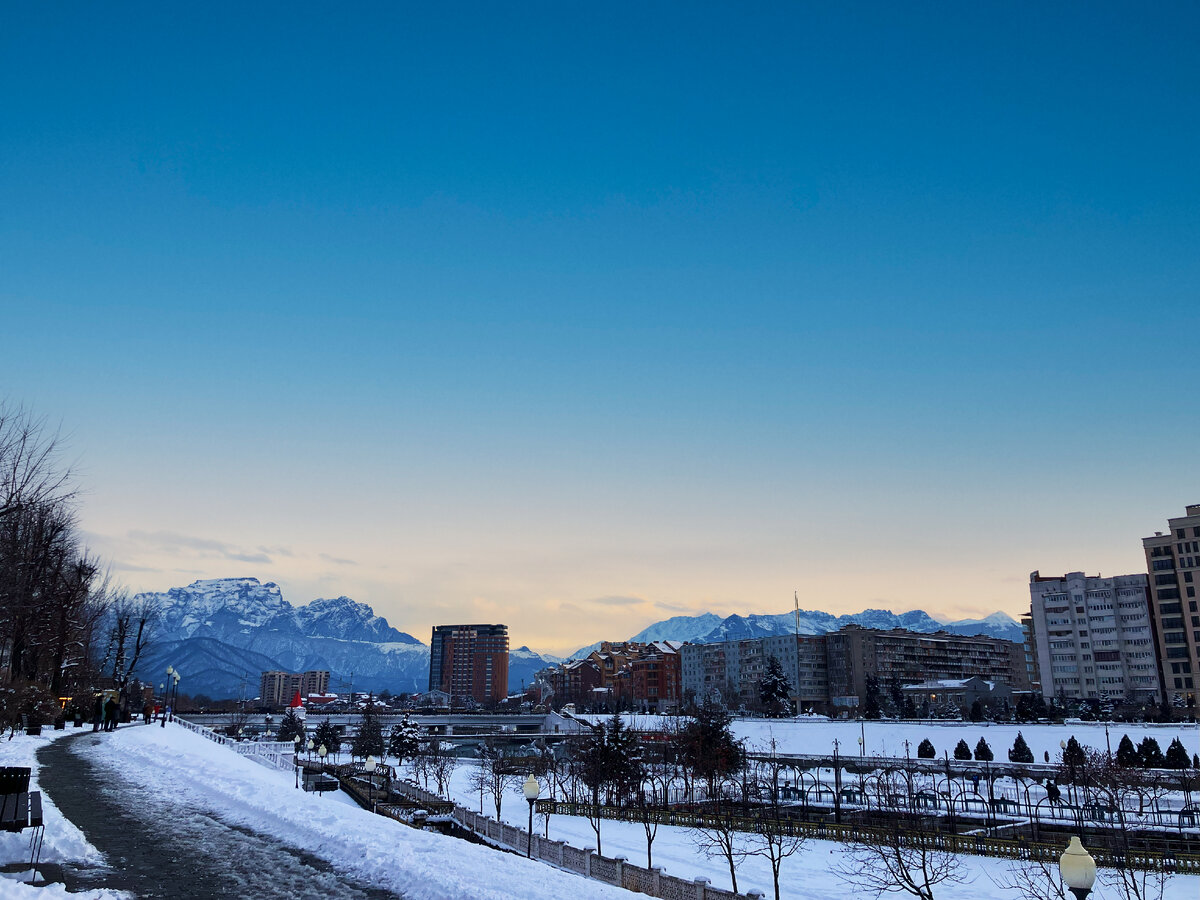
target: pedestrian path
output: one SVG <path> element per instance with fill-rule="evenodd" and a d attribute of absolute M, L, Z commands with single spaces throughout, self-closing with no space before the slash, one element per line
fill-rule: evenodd
<path fill-rule="evenodd" d="M 54 742 L 39 750 L 40 784 L 66 818 L 75 823 L 106 859 L 106 867 L 65 867 L 60 871 L 44 873 L 64 882 L 69 890 L 108 888 L 127 891 L 139 898 L 174 898 L 190 900 L 252 896 L 264 900 L 325 900 L 332 896 L 354 900 L 394 900 L 398 894 L 359 884 L 310 853 L 254 831 L 222 821 L 213 811 L 190 805 L 166 793 L 155 793 L 119 772 L 95 765 L 88 758 L 88 750 L 107 738 L 102 734 L 87 733 Z"/>

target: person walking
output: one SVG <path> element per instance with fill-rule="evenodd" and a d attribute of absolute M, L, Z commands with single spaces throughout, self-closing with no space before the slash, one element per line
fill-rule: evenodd
<path fill-rule="evenodd" d="M 114 699 L 110 698 L 104 705 L 104 731 L 111 731 L 115 730 L 117 724 L 118 706 Z"/>
<path fill-rule="evenodd" d="M 103 707 L 103 695 L 97 694 L 95 699 L 92 718 L 93 726 L 93 732 L 99 731 L 101 727 L 104 712 Z"/>

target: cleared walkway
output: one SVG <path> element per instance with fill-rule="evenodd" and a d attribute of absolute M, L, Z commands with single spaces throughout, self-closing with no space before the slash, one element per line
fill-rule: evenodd
<path fill-rule="evenodd" d="M 128 891 L 140 898 L 177 898 L 181 900 L 250 897 L 277 900 L 394 900 L 396 894 L 357 883 L 309 853 L 253 831 L 225 823 L 211 811 L 194 807 L 166 794 L 152 792 L 120 773 L 92 764 L 88 751 L 107 736 L 90 732 L 53 742 L 39 751 L 40 787 L 105 857 L 108 866 L 96 868 L 69 867 L 46 875 L 64 881 L 69 890 L 104 887 Z"/>

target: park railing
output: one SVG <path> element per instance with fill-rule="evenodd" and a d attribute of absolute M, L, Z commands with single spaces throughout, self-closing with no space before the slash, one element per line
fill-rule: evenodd
<path fill-rule="evenodd" d="M 719 815 L 702 811 L 610 806 L 539 799 L 536 804 L 538 813 L 589 817 L 639 823 L 645 821 L 684 828 L 704 828 L 720 820 L 721 825 L 741 832 L 760 832 L 765 828 L 779 829 L 786 835 L 841 842 L 877 844 L 883 841 L 898 841 L 907 846 L 925 846 L 955 853 L 1005 858 L 1056 862 L 1063 851 L 1063 845 L 974 834 L 961 834 L 921 830 L 908 821 L 901 828 L 853 823 L 810 822 L 788 817 L 766 819 L 723 812 Z M 1174 850 L 1167 841 L 1163 852 L 1099 844 L 1093 838 L 1088 846 L 1098 865 L 1160 870 L 1181 874 L 1200 874 L 1200 856 Z"/>
<path fill-rule="evenodd" d="M 664 900 L 761 900 L 761 892 L 738 893 L 710 886 L 708 878 L 684 879 L 669 875 L 661 867 L 647 868 L 633 864 L 623 857 L 609 858 L 596 853 L 593 848 L 577 848 L 561 841 L 555 841 L 466 808 L 431 793 L 410 782 L 398 781 L 392 783 L 392 790 L 412 803 L 428 808 L 434 813 L 448 815 L 456 826 L 472 833 L 488 844 L 539 860 L 592 879 Z M 408 822 L 410 814 L 381 804 L 378 811 Z"/>
<path fill-rule="evenodd" d="M 174 716 L 173 722 L 188 730 L 216 743 L 226 746 L 238 754 L 254 760 L 270 767 L 291 771 L 294 767 L 295 747 L 294 742 L 259 741 L 238 741 L 204 726 Z"/>

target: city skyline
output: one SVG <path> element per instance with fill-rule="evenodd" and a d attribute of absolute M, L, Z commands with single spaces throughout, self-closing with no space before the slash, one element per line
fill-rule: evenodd
<path fill-rule="evenodd" d="M 1200 320 L 1200 125 L 1193 118 L 1200 65 L 1191 45 L 1200 17 L 1194 4 L 1068 8 L 862 4 L 834 9 L 617 6 L 289 11 L 206 11 L 12 8 L 0 39 L 7 127 L 0 131 L 0 306 L 5 312 L 0 397 L 63 427 L 68 459 L 78 461 L 81 528 L 131 591 L 164 590 L 203 578 L 250 576 L 279 583 L 292 604 L 347 594 L 424 641 L 434 623 L 506 622 L 517 645 L 561 653 L 677 614 L 787 611 L 797 590 L 801 607 L 845 614 L 874 606 L 958 618 L 1029 609 L 1028 573 L 1125 575 L 1146 571 L 1141 541 L 1200 498 L 1200 418 L 1190 409 Z"/>

